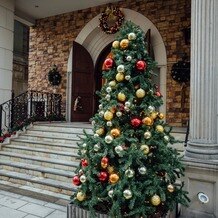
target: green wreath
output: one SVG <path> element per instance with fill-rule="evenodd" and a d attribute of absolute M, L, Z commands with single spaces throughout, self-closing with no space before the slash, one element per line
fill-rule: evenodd
<path fill-rule="evenodd" d="M 172 66 L 171 75 L 174 80 L 180 83 L 185 83 L 190 81 L 190 62 L 183 61 L 179 61 Z"/>
<path fill-rule="evenodd" d="M 59 72 L 56 65 L 54 65 L 52 69 L 49 71 L 48 76 L 48 80 L 52 86 L 58 86 L 61 82 L 62 77 Z"/>

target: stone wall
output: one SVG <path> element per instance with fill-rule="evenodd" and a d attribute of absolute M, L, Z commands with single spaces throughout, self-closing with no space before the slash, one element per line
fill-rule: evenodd
<path fill-rule="evenodd" d="M 64 14 L 38 20 L 37 21 L 35 26 L 31 28 L 30 33 L 29 75 L 29 79 L 28 84 L 30 89 L 42 91 L 46 91 L 61 92 L 64 97 L 64 107 L 66 100 L 66 79 L 67 63 L 70 50 L 73 41 L 86 24 L 93 18 L 102 12 L 106 8 L 106 4 L 101 6 L 95 7 Z M 164 41 L 167 53 L 167 66 L 168 70 L 167 77 L 167 122 L 175 126 L 179 126 L 186 125 L 187 121 L 189 118 L 189 85 L 184 89 L 185 95 L 183 109 L 181 106 L 181 85 L 173 80 L 170 75 L 170 72 L 173 64 L 180 60 L 182 55 L 186 52 L 190 57 L 190 45 L 186 45 L 185 42 L 182 30 L 187 27 L 190 27 L 190 14 L 191 0 L 141 0 L 137 1 L 133 0 L 124 0 L 113 5 L 123 8 L 128 8 L 139 12 L 152 21 L 159 31 Z M 62 75 L 63 80 L 60 86 L 56 88 L 51 87 L 47 79 L 47 73 L 54 63 L 57 65 Z"/>

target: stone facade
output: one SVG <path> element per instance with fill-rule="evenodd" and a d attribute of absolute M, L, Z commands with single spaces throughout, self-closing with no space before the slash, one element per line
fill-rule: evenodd
<path fill-rule="evenodd" d="M 62 92 L 64 98 L 64 107 L 66 100 L 66 79 L 67 63 L 72 43 L 83 28 L 90 20 L 102 12 L 106 8 L 106 4 L 101 6 L 95 7 L 64 14 L 42 19 L 36 21 L 36 25 L 30 29 L 30 43 L 29 66 L 29 79 L 28 83 L 29 89 L 44 91 Z M 166 47 L 167 55 L 167 97 L 166 95 L 167 114 L 166 119 L 168 123 L 174 126 L 185 126 L 189 117 L 189 85 L 186 85 L 183 89 L 183 98 L 181 92 L 182 86 L 171 78 L 170 73 L 173 64 L 180 60 L 182 55 L 185 53 L 190 57 L 190 45 L 185 43 L 184 36 L 182 30 L 187 27 L 190 27 L 190 20 L 191 0 L 141 0 L 137 1 L 129 0 L 121 1 L 113 5 L 123 8 L 128 8 L 137 11 L 149 19 L 156 26 L 162 37 Z M 47 79 L 47 73 L 54 63 L 56 64 L 62 75 L 62 81 L 60 86 L 56 88 L 51 87 Z"/>

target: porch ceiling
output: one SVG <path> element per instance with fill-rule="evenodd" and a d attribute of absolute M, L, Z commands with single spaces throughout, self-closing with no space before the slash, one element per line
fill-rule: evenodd
<path fill-rule="evenodd" d="M 100 5 L 110 3 L 117 2 L 121 0 L 27 0 L 15 0 L 15 14 L 19 17 L 26 20 L 31 21 L 29 22 L 34 22 L 35 19 L 38 19 L 56 15 L 69 12 L 83 9 Z"/>

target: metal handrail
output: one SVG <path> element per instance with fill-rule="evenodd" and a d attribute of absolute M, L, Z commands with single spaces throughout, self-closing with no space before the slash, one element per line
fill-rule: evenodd
<path fill-rule="evenodd" d="M 62 114 L 61 109 L 62 99 L 62 95 L 53 93 L 35 91 L 31 90 L 23 93 L 15 97 L 12 92 L 12 99 L 1 104 L 0 105 L 0 136 L 4 136 L 5 134 L 9 134 L 21 129 L 26 126 L 33 122 L 38 121 L 59 121 L 64 120 L 64 116 Z"/>

